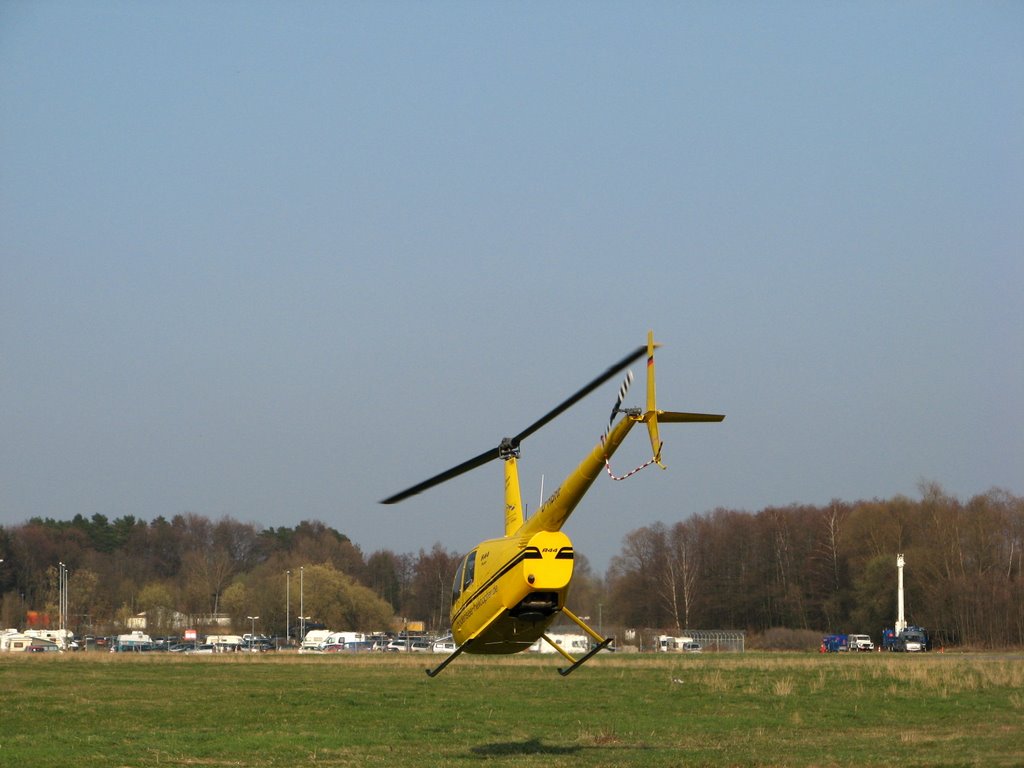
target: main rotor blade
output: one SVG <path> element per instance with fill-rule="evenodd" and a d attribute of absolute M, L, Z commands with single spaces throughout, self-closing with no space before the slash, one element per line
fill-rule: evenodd
<path fill-rule="evenodd" d="M 517 445 L 523 440 L 559 415 L 623 369 L 628 365 L 646 354 L 647 350 L 646 346 L 641 346 L 613 365 L 565 401 L 521 432 L 512 439 L 513 445 Z"/>
<path fill-rule="evenodd" d="M 507 442 L 515 449 L 524 439 L 552 420 L 631 363 L 644 355 L 647 351 L 646 346 L 641 346 L 616 363 L 566 400 Z M 382 504 L 394 504 L 500 457 L 502 449 L 500 445 L 394 495 L 382 500 Z"/>
<path fill-rule="evenodd" d="M 495 447 L 477 456 L 392 496 L 379 502 L 385 504 L 393 504 L 419 493 L 429 488 L 446 481 L 495 459 L 499 458 L 499 448 Z"/>

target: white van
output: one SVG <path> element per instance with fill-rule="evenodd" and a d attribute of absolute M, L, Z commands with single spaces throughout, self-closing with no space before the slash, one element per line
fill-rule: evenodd
<path fill-rule="evenodd" d="M 300 646 L 299 653 L 317 653 L 322 651 L 328 637 L 335 633 L 330 630 L 310 630 L 307 633 Z"/>
<path fill-rule="evenodd" d="M 850 651 L 874 651 L 874 644 L 868 635 L 862 634 L 852 634 L 848 636 L 848 647 Z"/>
<path fill-rule="evenodd" d="M 343 631 L 339 632 L 331 632 L 326 636 L 320 646 L 323 647 L 334 645 L 344 645 L 356 643 L 365 643 L 367 639 L 364 633 L 351 631 Z"/>

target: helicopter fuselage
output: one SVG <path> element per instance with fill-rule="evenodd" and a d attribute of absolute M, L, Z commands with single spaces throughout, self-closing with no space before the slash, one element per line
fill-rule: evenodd
<path fill-rule="evenodd" d="M 460 645 L 473 638 L 472 652 L 486 654 L 509 654 L 522 651 L 540 638 L 565 605 L 573 572 L 573 548 L 568 536 L 561 532 L 544 531 L 520 537 L 495 539 L 483 542 L 467 554 L 457 570 L 453 586 L 452 632 L 455 642 Z"/>

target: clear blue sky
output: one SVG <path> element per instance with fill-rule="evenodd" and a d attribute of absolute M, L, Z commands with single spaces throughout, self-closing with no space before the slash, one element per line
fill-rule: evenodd
<path fill-rule="evenodd" d="M 1021 3 L 657 3 L 5 2 L 0 14 L 0 525 L 36 517 L 200 514 L 276 526 L 317 518 L 349 535 L 364 550 L 464 549 L 502 530 L 502 479 L 497 463 L 391 508 L 376 501 L 513 435 L 656 331 L 661 407 L 727 413 L 724 424 L 666 427 L 665 473 L 652 468 L 623 483 L 598 482 L 565 529 L 600 572 L 631 529 L 710 510 L 910 495 L 927 479 L 964 499 L 996 487 L 1024 493 L 1024 7 Z M 615 396 L 616 380 L 525 442 L 521 470 L 524 494 L 533 509 L 598 439 Z M 647 458 L 639 432 L 612 465 L 623 472 Z"/>

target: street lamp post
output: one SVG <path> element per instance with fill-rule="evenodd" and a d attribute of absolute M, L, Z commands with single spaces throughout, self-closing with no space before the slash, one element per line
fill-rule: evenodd
<path fill-rule="evenodd" d="M 64 621 L 63 617 L 64 597 L 64 563 L 59 561 L 58 566 L 58 629 L 63 630 Z"/>
<path fill-rule="evenodd" d="M 61 647 L 63 648 L 67 645 L 66 638 L 66 632 L 68 605 L 68 579 L 69 571 L 67 565 L 60 560 L 58 574 L 58 595 L 59 629 L 61 633 Z"/>
<path fill-rule="evenodd" d="M 291 639 L 290 638 L 290 577 L 291 571 L 286 569 L 286 646 L 290 646 Z"/>
<path fill-rule="evenodd" d="M 256 635 L 255 634 L 255 621 L 261 618 L 257 615 L 255 616 L 247 616 L 246 618 L 251 621 L 251 627 L 250 642 L 249 644 L 250 648 L 250 652 L 255 652 L 255 646 L 254 644 Z"/>

